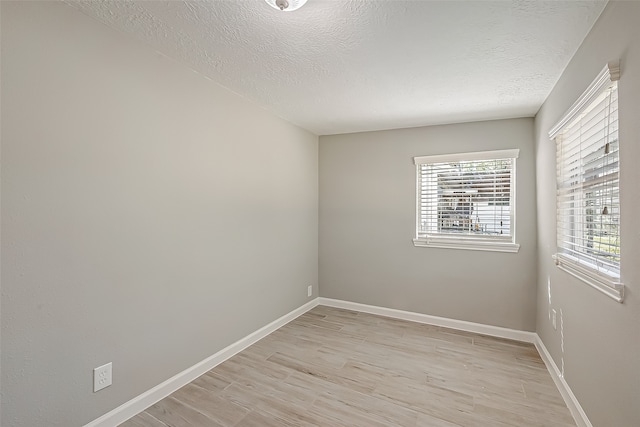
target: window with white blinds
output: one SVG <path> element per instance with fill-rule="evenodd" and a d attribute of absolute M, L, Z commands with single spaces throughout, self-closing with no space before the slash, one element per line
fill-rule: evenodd
<path fill-rule="evenodd" d="M 502 150 L 497 151 L 414 157 L 417 173 L 417 216 L 415 246 L 423 246 L 515 252 L 519 247 L 515 242 L 515 164 L 520 150 Z"/>
<path fill-rule="evenodd" d="M 573 111 L 569 120 L 565 120 L 562 126 L 553 130 L 557 148 L 557 247 L 556 262 L 560 267 L 621 302 L 622 288 L 620 281 L 620 220 L 618 102 L 617 80 L 600 78 L 597 89 L 588 91 L 588 99 L 582 100 L 581 107 Z M 610 76 L 608 67 L 604 70 L 607 77 Z"/>

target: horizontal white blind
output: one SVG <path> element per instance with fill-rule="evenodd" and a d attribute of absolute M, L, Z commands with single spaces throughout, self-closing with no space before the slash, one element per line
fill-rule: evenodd
<path fill-rule="evenodd" d="M 503 241 L 513 241 L 513 219 L 515 164 L 515 158 L 504 158 L 476 160 L 472 159 L 429 163 L 420 163 L 424 158 L 416 158 L 418 177 L 418 210 L 417 239 L 424 239 L 429 236 L 450 235 L 466 238 L 479 238 Z"/>
<path fill-rule="evenodd" d="M 557 242 L 559 252 L 576 259 L 599 272 L 610 276 L 619 277 L 620 265 L 620 204 L 619 181 L 618 99 L 617 83 L 613 82 L 573 120 L 562 129 L 556 138 L 557 147 Z"/>

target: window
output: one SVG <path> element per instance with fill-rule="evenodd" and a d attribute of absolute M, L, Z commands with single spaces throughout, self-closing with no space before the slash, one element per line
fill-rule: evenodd
<path fill-rule="evenodd" d="M 417 216 L 415 246 L 496 251 L 505 252 L 517 252 L 520 246 L 515 243 L 515 168 L 519 150 L 508 150 L 415 157 L 417 176 Z"/>
<path fill-rule="evenodd" d="M 619 70 L 615 64 L 609 64 L 602 72 L 581 98 L 550 133 L 550 137 L 556 141 L 557 149 L 556 169 L 557 173 L 557 247 L 556 262 L 559 267 L 620 302 L 623 297 L 623 287 L 620 281 L 620 203 L 619 180 L 618 98 L 617 83 Z"/>

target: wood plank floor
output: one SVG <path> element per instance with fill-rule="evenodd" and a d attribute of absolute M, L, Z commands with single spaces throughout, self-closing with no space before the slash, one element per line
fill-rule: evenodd
<path fill-rule="evenodd" d="M 206 426 L 425 426 L 441 427 L 470 426 L 576 426 L 534 345 L 329 307 L 318 306 L 121 425 L 127 427 Z"/>

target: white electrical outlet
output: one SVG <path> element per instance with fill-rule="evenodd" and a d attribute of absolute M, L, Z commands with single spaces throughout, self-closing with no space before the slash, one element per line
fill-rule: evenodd
<path fill-rule="evenodd" d="M 313 293 L 313 289 L 311 285 L 309 286 L 308 287 L 308 297 L 311 297 Z"/>
<path fill-rule="evenodd" d="M 104 389 L 112 384 L 112 361 L 106 364 L 96 368 L 93 370 L 94 376 L 94 392 Z"/>
<path fill-rule="evenodd" d="M 554 330 L 557 330 L 557 314 L 555 309 L 552 309 L 551 313 L 551 317 L 552 325 Z"/>

